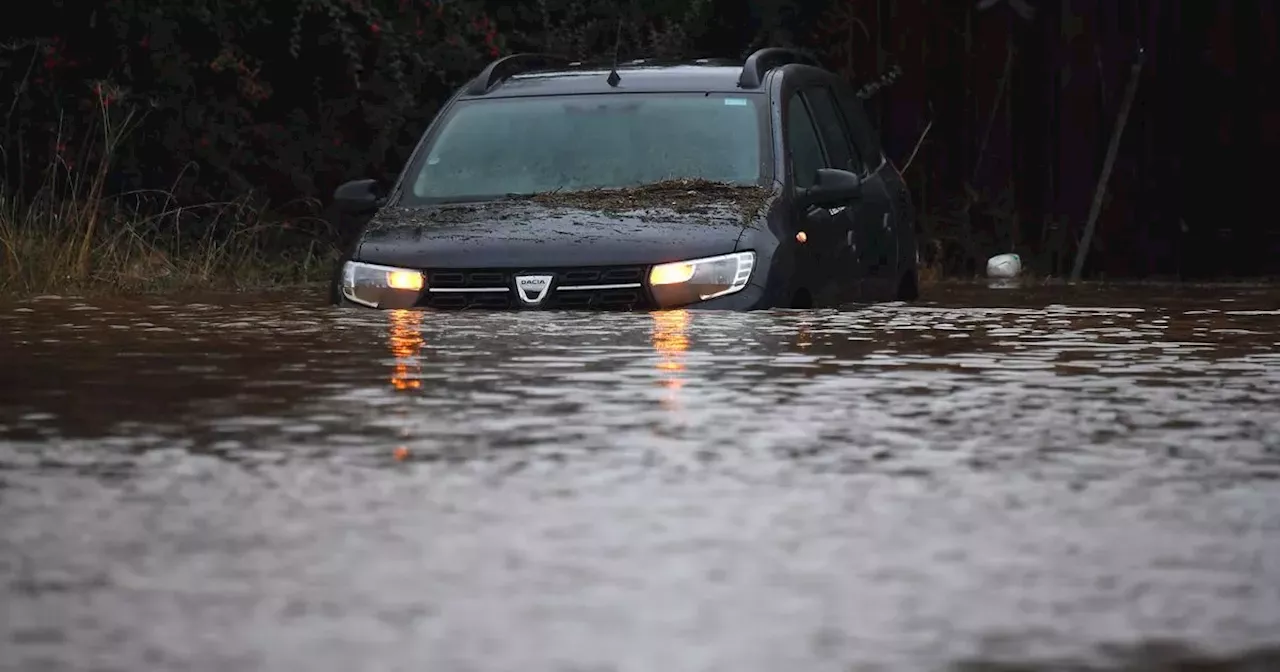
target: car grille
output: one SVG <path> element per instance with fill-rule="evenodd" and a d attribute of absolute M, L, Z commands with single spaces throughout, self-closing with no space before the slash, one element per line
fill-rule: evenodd
<path fill-rule="evenodd" d="M 427 273 L 428 289 L 419 302 L 420 306 L 441 309 L 495 309 L 524 308 L 514 289 L 516 276 L 528 274 L 549 275 L 554 277 L 552 287 L 543 302 L 534 308 L 545 309 L 641 310 L 650 310 L 655 307 L 643 285 L 647 268 L 643 266 L 604 267 L 535 268 L 529 269 L 448 269 L 432 270 Z"/>

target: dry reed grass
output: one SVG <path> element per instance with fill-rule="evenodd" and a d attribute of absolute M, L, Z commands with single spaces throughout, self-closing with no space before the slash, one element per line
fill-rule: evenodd
<path fill-rule="evenodd" d="M 32 195 L 22 197 L 7 179 L 0 184 L 0 293 L 17 294 L 100 291 L 144 291 L 197 288 L 241 289 L 307 283 L 327 278 L 337 254 L 323 236 L 300 234 L 297 220 L 274 221 L 248 197 L 231 202 L 181 206 L 171 192 L 160 190 L 112 194 L 106 189 L 114 153 L 137 122 L 132 111 L 110 110 L 108 101 L 101 101 L 96 135 L 77 154 L 84 162 L 57 156 L 39 174 L 42 181 Z"/>

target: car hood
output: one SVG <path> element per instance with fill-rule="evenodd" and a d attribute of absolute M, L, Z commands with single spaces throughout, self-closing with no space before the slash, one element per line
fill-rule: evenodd
<path fill-rule="evenodd" d="M 695 210 L 658 207 L 601 209 L 583 205 L 554 205 L 524 200 L 420 207 L 391 207 L 382 209 L 367 225 L 354 258 L 361 261 L 412 268 L 456 268 L 650 264 L 733 252 L 742 233 L 752 220 L 737 203 L 703 202 Z"/>

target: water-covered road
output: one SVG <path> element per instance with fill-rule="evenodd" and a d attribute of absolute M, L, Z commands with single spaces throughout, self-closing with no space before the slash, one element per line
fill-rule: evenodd
<path fill-rule="evenodd" d="M 1073 661 L 1090 669 L 1180 669 L 1176 661 L 1221 660 L 1222 669 L 1280 669 L 1280 288 L 989 288 L 933 288 L 919 304 L 751 314 L 383 313 L 317 308 L 321 296 L 106 300 L 48 298 L 0 304 L 0 670 L 567 670 L 668 671 L 1054 669 Z"/>

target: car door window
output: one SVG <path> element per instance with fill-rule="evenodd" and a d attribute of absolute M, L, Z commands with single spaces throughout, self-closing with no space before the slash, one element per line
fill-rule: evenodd
<path fill-rule="evenodd" d="M 842 81 L 834 84 L 840 110 L 845 119 L 858 153 L 866 170 L 875 170 L 882 162 L 882 152 L 877 132 L 866 113 L 861 100 L 857 97 L 852 88 Z"/>
<path fill-rule="evenodd" d="M 862 163 L 859 159 L 849 131 L 845 126 L 844 119 L 838 110 L 834 96 L 830 89 L 824 86 L 813 86 L 805 89 L 803 93 L 813 112 L 820 134 L 823 145 L 830 160 L 831 167 L 847 170 L 857 173 L 862 173 Z"/>
<path fill-rule="evenodd" d="M 795 187 L 806 188 L 813 186 L 818 169 L 826 166 L 826 160 L 823 154 L 817 131 L 804 101 L 799 94 L 795 93 L 791 96 L 788 107 L 787 138 Z"/>

